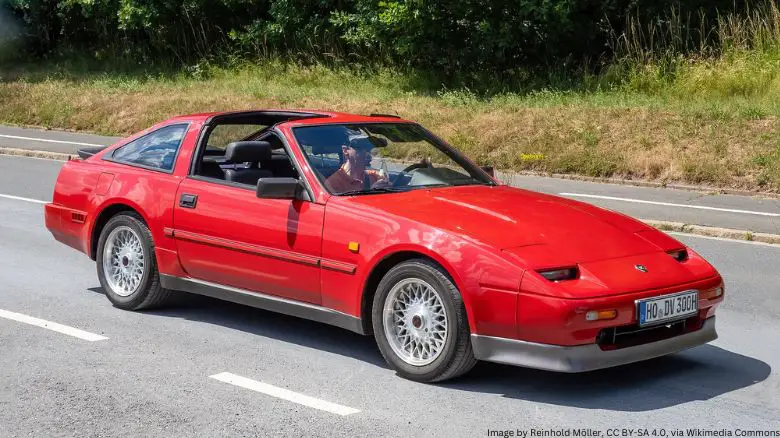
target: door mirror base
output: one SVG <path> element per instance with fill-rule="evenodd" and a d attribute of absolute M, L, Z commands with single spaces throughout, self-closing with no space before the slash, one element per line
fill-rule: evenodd
<path fill-rule="evenodd" d="M 273 177 L 271 178 L 260 178 L 257 183 L 256 194 L 257 198 L 274 199 L 309 200 L 309 196 L 302 183 L 298 179 L 286 177 L 280 178 Z"/>

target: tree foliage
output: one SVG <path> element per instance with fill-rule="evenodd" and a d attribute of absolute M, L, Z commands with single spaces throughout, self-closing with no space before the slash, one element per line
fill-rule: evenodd
<path fill-rule="evenodd" d="M 623 30 L 628 16 L 640 17 L 647 23 L 662 20 L 672 10 L 689 19 L 686 25 L 693 29 L 707 28 L 699 13 L 709 17 L 736 9 L 732 0 L 331 0 L 8 0 L 5 6 L 22 25 L 20 38 L 29 52 L 41 56 L 72 51 L 89 51 L 96 54 L 119 55 L 148 59 L 167 58 L 182 62 L 228 54 L 246 57 L 273 54 L 317 60 L 332 59 L 349 62 L 356 60 L 375 61 L 430 70 L 445 75 L 461 75 L 485 71 L 506 74 L 528 69 L 575 65 L 585 62 L 596 64 L 610 56 L 610 41 Z"/>

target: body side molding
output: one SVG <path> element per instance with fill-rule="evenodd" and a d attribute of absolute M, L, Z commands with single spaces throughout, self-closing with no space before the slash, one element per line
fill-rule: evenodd
<path fill-rule="evenodd" d="M 275 312 L 303 318 L 332 325 L 365 335 L 360 318 L 331 309 L 315 305 L 250 291 L 196 279 L 160 274 L 160 281 L 163 288 L 198 294 Z"/>
<path fill-rule="evenodd" d="M 250 253 L 255 255 L 283 260 L 293 263 L 298 263 L 313 266 L 319 266 L 325 269 L 342 272 L 353 275 L 357 269 L 357 265 L 344 262 L 316 257 L 296 252 L 282 250 L 274 248 L 219 238 L 202 234 L 165 227 L 163 232 L 166 236 L 188 241 L 239 251 Z"/>
<path fill-rule="evenodd" d="M 173 229 L 173 235 L 178 239 L 190 241 L 208 245 L 220 247 L 237 251 L 247 252 L 255 255 L 274 258 L 296 263 L 314 266 L 319 265 L 319 258 L 295 252 L 281 250 L 264 246 L 235 241 L 177 229 Z"/>
<path fill-rule="evenodd" d="M 327 259 L 321 259 L 320 264 L 323 269 L 327 269 L 341 272 L 346 273 L 351 275 L 355 273 L 356 265 Z"/>

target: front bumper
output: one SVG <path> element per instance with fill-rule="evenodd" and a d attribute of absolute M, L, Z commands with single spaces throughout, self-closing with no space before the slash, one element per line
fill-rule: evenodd
<path fill-rule="evenodd" d="M 603 350 L 596 344 L 576 346 L 562 346 L 536 343 L 512 339 L 475 335 L 470 335 L 475 357 L 480 360 L 546 370 L 570 373 L 583 372 L 612 367 L 645 360 L 674 353 L 710 342 L 718 338 L 715 326 L 715 317 L 710 317 L 704 321 L 700 329 L 663 340 L 612 350 Z"/>

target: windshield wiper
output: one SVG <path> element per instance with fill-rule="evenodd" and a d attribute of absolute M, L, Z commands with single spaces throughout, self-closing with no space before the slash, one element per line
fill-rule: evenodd
<path fill-rule="evenodd" d="M 339 196 L 364 195 L 366 194 L 387 193 L 396 193 L 406 191 L 405 189 L 385 187 L 380 187 L 378 188 L 364 189 L 358 190 L 354 190 L 338 193 Z"/>

